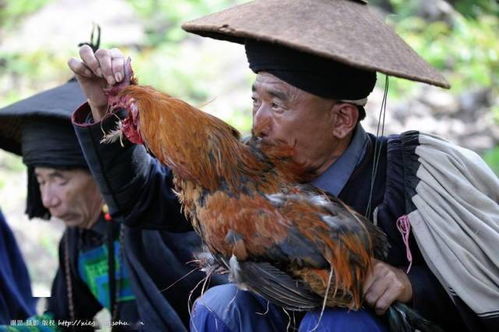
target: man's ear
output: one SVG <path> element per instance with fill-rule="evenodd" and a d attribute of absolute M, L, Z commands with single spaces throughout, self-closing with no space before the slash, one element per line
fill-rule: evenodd
<path fill-rule="evenodd" d="M 333 111 L 336 119 L 333 131 L 334 136 L 340 139 L 343 139 L 351 134 L 355 128 L 358 122 L 359 117 L 359 113 L 358 109 L 355 105 L 348 103 L 338 103 L 333 106 Z"/>

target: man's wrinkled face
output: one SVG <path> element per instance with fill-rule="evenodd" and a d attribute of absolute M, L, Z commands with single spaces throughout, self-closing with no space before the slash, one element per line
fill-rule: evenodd
<path fill-rule="evenodd" d="M 266 72 L 259 72 L 254 83 L 252 96 L 253 102 L 253 133 L 264 140 L 274 141 L 279 140 L 296 147 L 295 148 L 296 155 L 295 159 L 314 170 L 322 169 L 333 162 L 337 157 L 336 145 L 337 139 L 334 135 L 332 129 L 335 124 L 336 118 L 334 110 L 335 100 L 322 98 L 299 89 Z"/>
<path fill-rule="evenodd" d="M 43 167 L 35 167 L 35 174 L 39 184 L 43 205 L 50 211 L 51 215 L 63 221 L 67 226 L 72 227 L 89 228 L 96 222 L 101 210 L 103 200 L 96 183 L 88 171 L 80 169 L 63 170 Z"/>

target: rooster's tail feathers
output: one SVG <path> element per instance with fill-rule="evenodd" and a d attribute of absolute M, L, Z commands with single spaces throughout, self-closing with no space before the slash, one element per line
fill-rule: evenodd
<path fill-rule="evenodd" d="M 389 308 L 386 314 L 390 331 L 395 332 L 412 332 L 416 330 L 423 332 L 444 332 L 440 327 L 424 318 L 414 310 L 404 304 L 400 302 L 394 302 Z"/>

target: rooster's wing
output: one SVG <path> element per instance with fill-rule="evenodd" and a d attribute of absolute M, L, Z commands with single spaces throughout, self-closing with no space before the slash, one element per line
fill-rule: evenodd
<path fill-rule="evenodd" d="M 373 243 L 387 243 L 373 237 L 380 238 L 384 235 L 367 221 L 339 201 L 310 186 L 294 186 L 275 194 L 248 194 L 230 195 L 221 191 L 208 196 L 197 216 L 203 220 L 203 231 L 210 249 L 231 272 L 234 281 L 259 294 L 277 305 L 294 310 L 308 310 L 322 306 L 322 299 L 327 292 L 327 305 L 359 308 L 364 279 L 370 267 L 373 250 Z"/>

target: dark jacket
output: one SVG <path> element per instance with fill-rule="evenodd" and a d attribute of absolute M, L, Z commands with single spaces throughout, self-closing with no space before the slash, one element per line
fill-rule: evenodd
<path fill-rule="evenodd" d="M 182 331 L 188 327 L 190 307 L 201 291 L 205 274 L 197 269 L 197 265 L 193 263 L 193 253 L 201 251 L 201 241 L 189 222 L 185 219 L 176 196 L 172 190 L 172 173 L 147 153 L 143 146 L 133 145 L 126 141 L 109 144 L 100 144 L 104 131 L 108 132 L 115 126 L 114 119 L 109 119 L 97 124 L 89 124 L 90 114 L 88 106 L 85 104 L 73 114 L 73 121 L 78 138 L 88 163 L 114 219 L 123 222 L 123 252 L 125 261 L 128 265 L 133 289 L 138 305 L 140 319 L 145 331 Z M 224 282 L 223 278 L 216 277 L 210 279 L 207 285 Z"/>

